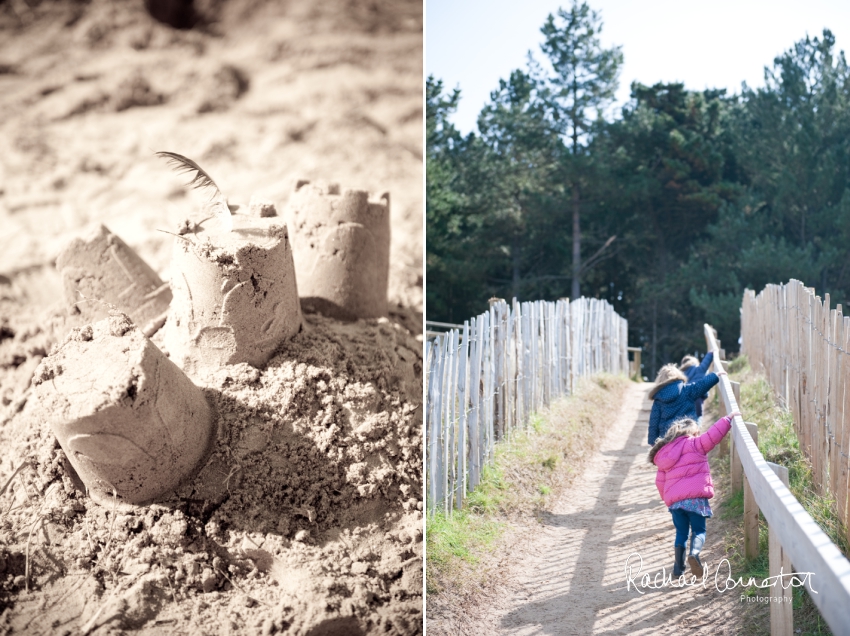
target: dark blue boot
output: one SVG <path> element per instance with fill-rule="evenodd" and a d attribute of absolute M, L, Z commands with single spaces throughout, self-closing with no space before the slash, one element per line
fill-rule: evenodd
<path fill-rule="evenodd" d="M 684 573 L 685 569 L 684 557 L 685 551 L 685 546 L 675 545 L 675 561 L 673 569 L 673 575 L 676 579 Z"/>

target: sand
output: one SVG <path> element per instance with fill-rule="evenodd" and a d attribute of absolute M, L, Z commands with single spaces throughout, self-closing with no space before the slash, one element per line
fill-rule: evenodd
<path fill-rule="evenodd" d="M 202 25 L 179 31 L 150 20 L 139 2 L 44 3 L 33 8 L 18 1 L 0 4 L 0 216 L 4 229 L 0 246 L 0 633 L 297 634 L 420 633 L 422 620 L 421 328 L 422 110 L 421 3 L 201 2 Z M 176 489 L 149 506 L 91 499 L 38 409 L 30 384 L 37 367 L 74 324 L 63 317 L 63 282 L 53 262 L 74 235 L 84 236 L 102 223 L 144 259 L 160 279 L 167 282 L 173 245 L 180 223 L 206 200 L 152 154 L 162 149 L 197 159 L 214 177 L 231 204 L 249 207 L 252 197 L 283 211 L 298 179 L 339 183 L 370 192 L 392 193 L 388 316 L 347 322 L 306 312 L 301 331 L 282 343 L 266 365 L 231 364 L 200 371 L 194 377 L 214 415 L 217 433 L 207 460 Z M 152 341 L 163 349 L 163 330 Z"/>

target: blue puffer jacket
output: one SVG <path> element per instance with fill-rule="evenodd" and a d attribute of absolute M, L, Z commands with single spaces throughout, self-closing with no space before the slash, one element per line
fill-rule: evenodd
<path fill-rule="evenodd" d="M 704 377 L 710 367 L 713 360 L 713 352 L 709 351 L 699 365 L 690 367 L 683 371 L 687 378 L 688 383 L 696 382 Z M 701 417 L 703 413 L 703 401 L 708 398 L 706 393 L 695 400 L 695 407 L 697 418 Z"/>
<path fill-rule="evenodd" d="M 683 418 L 697 419 L 695 400 L 706 394 L 708 390 L 718 383 L 719 379 L 715 373 L 709 373 L 702 379 L 693 383 L 685 383 L 680 380 L 672 383 L 662 388 L 655 394 L 649 422 L 648 442 L 651 446 L 657 439 L 664 436 L 672 423 Z"/>

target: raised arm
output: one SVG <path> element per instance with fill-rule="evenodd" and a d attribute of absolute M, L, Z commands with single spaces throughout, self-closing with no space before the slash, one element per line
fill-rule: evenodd
<path fill-rule="evenodd" d="M 704 433 L 696 438 L 696 446 L 700 449 L 703 454 L 708 454 L 708 452 L 716 446 L 729 431 L 731 427 L 731 416 L 724 416 L 717 421 Z"/>
<path fill-rule="evenodd" d="M 713 351 L 709 351 L 704 358 L 699 366 L 700 375 L 705 375 L 711 367 L 711 364 L 713 360 Z"/>
<path fill-rule="evenodd" d="M 661 409 L 659 402 L 653 401 L 649 422 L 648 439 L 648 444 L 653 445 L 660 434 L 659 427 L 660 427 Z"/>
<path fill-rule="evenodd" d="M 710 389 L 718 383 L 719 377 L 714 373 L 709 373 L 702 379 L 685 385 L 682 390 L 683 396 L 691 400 L 695 400 L 707 393 Z"/>

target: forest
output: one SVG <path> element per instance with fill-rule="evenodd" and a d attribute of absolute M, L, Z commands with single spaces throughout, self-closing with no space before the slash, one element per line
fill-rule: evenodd
<path fill-rule="evenodd" d="M 727 351 L 738 350 L 742 291 L 795 278 L 829 296 L 833 306 L 850 298 L 847 242 L 850 237 L 850 71 L 831 31 L 799 40 L 765 67 L 765 86 L 728 94 L 725 89 L 694 91 L 679 83 L 631 84 L 631 100 L 616 113 L 611 112 L 623 55 L 620 47 L 605 49 L 599 40 L 602 18 L 585 3 L 577 1 L 551 15 L 542 26 L 543 41 L 539 53 L 499 82 L 478 117 L 477 132 L 461 135 L 450 121 L 463 93 L 430 75 L 426 83 L 427 199 L 426 320 L 459 323 L 486 310 L 488 297 L 529 300 L 585 296 L 607 299 L 629 322 L 629 345 L 643 347 L 644 373 L 651 381 L 660 365 L 704 349 L 703 322 L 714 325 Z"/>

